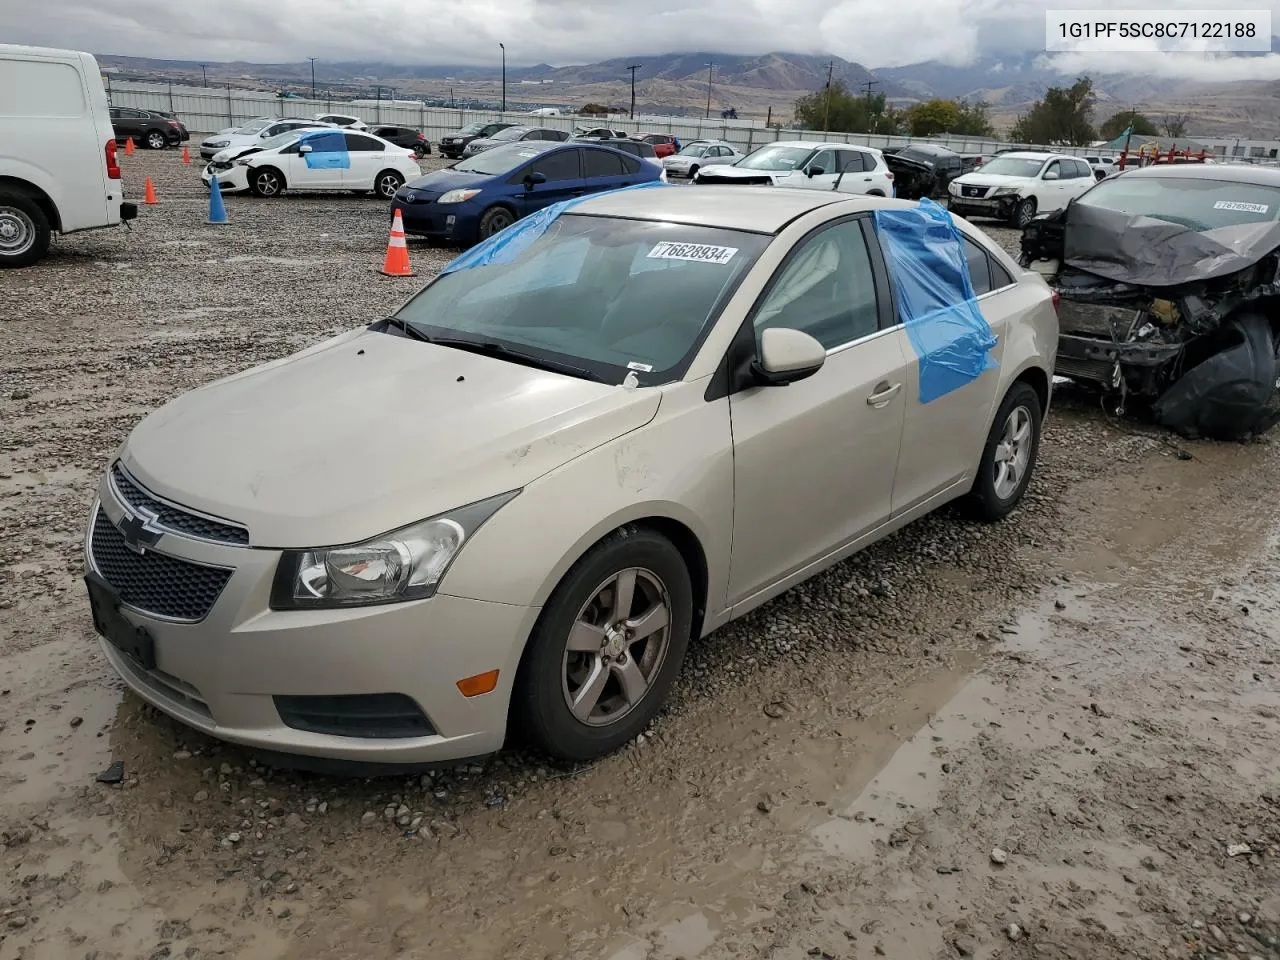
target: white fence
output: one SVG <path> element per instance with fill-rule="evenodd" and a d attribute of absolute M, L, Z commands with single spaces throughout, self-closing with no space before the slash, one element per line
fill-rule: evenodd
<path fill-rule="evenodd" d="M 281 99 L 269 92 L 113 80 L 107 87 L 113 105 L 175 112 L 192 132 L 212 132 L 262 116 L 310 118 L 319 113 L 331 111 L 357 115 L 370 124 L 391 124 L 415 127 L 433 142 L 473 121 L 508 121 L 570 131 L 582 125 L 605 126 L 633 133 L 669 133 L 685 141 L 702 138 L 718 138 L 734 144 L 745 152 L 775 140 L 823 140 L 879 147 L 901 146 L 914 142 L 931 142 L 965 154 L 989 154 L 999 149 L 1021 145 L 991 140 L 941 135 L 923 138 L 769 128 L 749 120 L 696 119 L 688 117 L 620 119 L 606 120 L 580 116 L 534 116 L 524 113 L 453 109 L 441 107 L 405 106 L 403 100 L 357 106 L 342 100 Z M 1088 148 L 1054 147 L 1054 151 L 1083 156 L 1091 152 Z"/>

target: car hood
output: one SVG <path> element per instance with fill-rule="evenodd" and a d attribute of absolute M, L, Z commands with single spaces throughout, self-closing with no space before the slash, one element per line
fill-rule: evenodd
<path fill-rule="evenodd" d="M 159 496 L 248 526 L 252 546 L 284 548 L 352 543 L 527 484 L 581 454 L 646 424 L 656 413 L 662 392 L 603 384 L 370 330 L 358 330 L 330 339 L 300 353 L 215 382 L 181 396 L 149 415 L 131 432 L 121 456 L 130 472 Z"/>
<path fill-rule="evenodd" d="M 492 138 L 474 138 L 467 146 L 468 150 L 478 151 L 491 148 L 501 143 L 517 142 L 516 141 L 496 140 Z"/>
<path fill-rule="evenodd" d="M 1020 187 L 1025 186 L 1033 182 L 1034 178 L 1006 175 L 992 174 L 975 171 L 956 178 L 953 183 L 964 185 L 989 187 L 1010 186 Z"/>
<path fill-rule="evenodd" d="M 491 181 L 493 176 L 445 169 L 433 172 L 408 183 L 400 189 L 424 195 L 425 200 L 452 190 L 480 187 Z"/>
<path fill-rule="evenodd" d="M 244 143 L 220 149 L 212 158 L 212 162 L 223 163 L 228 162 L 241 157 L 262 152 L 262 148 L 258 145 L 253 143 Z"/>

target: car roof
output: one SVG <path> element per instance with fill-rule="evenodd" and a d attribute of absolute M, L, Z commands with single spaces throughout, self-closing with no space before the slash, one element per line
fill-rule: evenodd
<path fill-rule="evenodd" d="M 1280 187 L 1280 168 L 1228 162 L 1209 165 L 1197 164 L 1170 164 L 1135 168 L 1124 173 L 1125 178 L 1155 178 L 1200 179 Z"/>
<path fill-rule="evenodd" d="M 558 141 L 519 141 L 500 145 L 475 155 L 488 157 L 499 156 L 504 156 L 509 152 L 514 159 L 512 166 L 515 167 L 535 154 L 541 154 L 552 150 L 578 146 L 579 145 Z"/>
<path fill-rule="evenodd" d="M 805 148 L 814 150 L 840 148 L 876 153 L 883 153 L 877 148 L 864 145 L 841 142 L 815 141 L 775 141 L 761 145 L 758 149 L 769 147 L 775 147 Z"/>
<path fill-rule="evenodd" d="M 1007 158 L 1045 160 L 1051 158 L 1061 158 L 1067 155 L 1041 151 L 1033 151 L 1016 150 L 1004 152 L 998 155 Z"/>
<path fill-rule="evenodd" d="M 596 195 L 576 204 L 571 213 L 594 216 L 677 223 L 771 234 L 776 233 L 798 217 L 830 204 L 843 203 L 849 213 L 886 207 L 913 208 L 915 203 L 861 195 L 790 188 L 753 189 L 730 185 L 696 185 L 617 191 Z"/>

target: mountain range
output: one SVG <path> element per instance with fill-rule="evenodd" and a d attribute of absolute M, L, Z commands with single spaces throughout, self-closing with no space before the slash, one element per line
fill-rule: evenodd
<path fill-rule="evenodd" d="M 521 106 L 580 105 L 589 102 L 626 104 L 630 95 L 630 64 L 639 64 L 635 73 L 637 108 L 647 112 L 702 113 L 708 93 L 708 64 L 715 111 L 733 106 L 742 117 L 769 114 L 784 121 L 798 96 L 822 88 L 830 74 L 854 91 L 872 89 L 900 107 L 935 97 L 987 102 L 997 129 L 1005 127 L 1051 87 L 1069 84 L 1074 78 L 1057 71 L 1042 52 L 986 57 L 964 66 L 933 61 L 873 70 L 841 58 L 776 52 L 752 56 L 694 52 L 620 58 L 580 65 L 508 66 L 508 99 Z M 1155 118 L 1176 113 L 1189 118 L 1188 130 L 1202 134 L 1280 136 L 1280 79 L 1221 83 L 1161 78 L 1135 71 L 1092 75 L 1098 99 L 1096 122 L 1120 110 L 1137 109 Z M 370 95 L 377 85 L 393 88 L 397 97 L 465 98 L 469 103 L 496 99 L 502 95 L 498 66 L 407 66 L 376 62 L 316 63 L 316 84 L 337 94 Z M 232 62 L 205 65 L 209 82 L 234 86 L 287 87 L 303 92 L 310 86 L 310 63 L 261 64 Z M 190 80 L 202 77 L 200 62 L 103 55 L 98 58 L 103 67 L 124 78 Z"/>

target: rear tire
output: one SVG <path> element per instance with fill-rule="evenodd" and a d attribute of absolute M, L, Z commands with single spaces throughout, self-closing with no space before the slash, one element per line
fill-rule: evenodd
<path fill-rule="evenodd" d="M 481 241 L 487 239 L 514 223 L 516 218 L 509 209 L 499 206 L 495 206 L 486 211 L 480 220 L 479 231 Z"/>
<path fill-rule="evenodd" d="M 263 167 L 251 171 L 249 178 L 250 191 L 256 196 L 266 198 L 274 198 L 280 196 L 285 191 L 285 181 L 282 174 L 274 168 L 268 167 Z"/>
<path fill-rule="evenodd" d="M 49 249 L 51 237 L 51 226 L 43 210 L 27 196 L 15 193 L 0 192 L 0 268 L 19 268 L 32 265 L 43 257 Z"/>
<path fill-rule="evenodd" d="M 699 169 L 700 169 L 698 165 L 692 165 L 689 170 L 687 177 L 691 181 L 695 179 Z"/>
<path fill-rule="evenodd" d="M 1033 475 L 1038 455 L 1043 413 L 1039 396 L 1027 382 L 1018 381 L 1009 389 L 993 421 L 970 496 L 971 509 L 979 519 L 992 523 L 1006 517 L 1020 502 Z"/>
<path fill-rule="evenodd" d="M 375 180 L 374 193 L 382 199 L 391 200 L 405 181 L 395 170 L 384 170 L 378 174 Z"/>
<path fill-rule="evenodd" d="M 568 571 L 548 600 L 526 647 L 512 701 L 512 716 L 517 731 L 550 756 L 573 761 L 589 760 L 613 751 L 642 732 L 664 704 L 685 655 L 692 627 L 693 596 L 690 575 L 678 550 L 666 538 L 648 529 L 622 528 L 595 546 Z"/>

